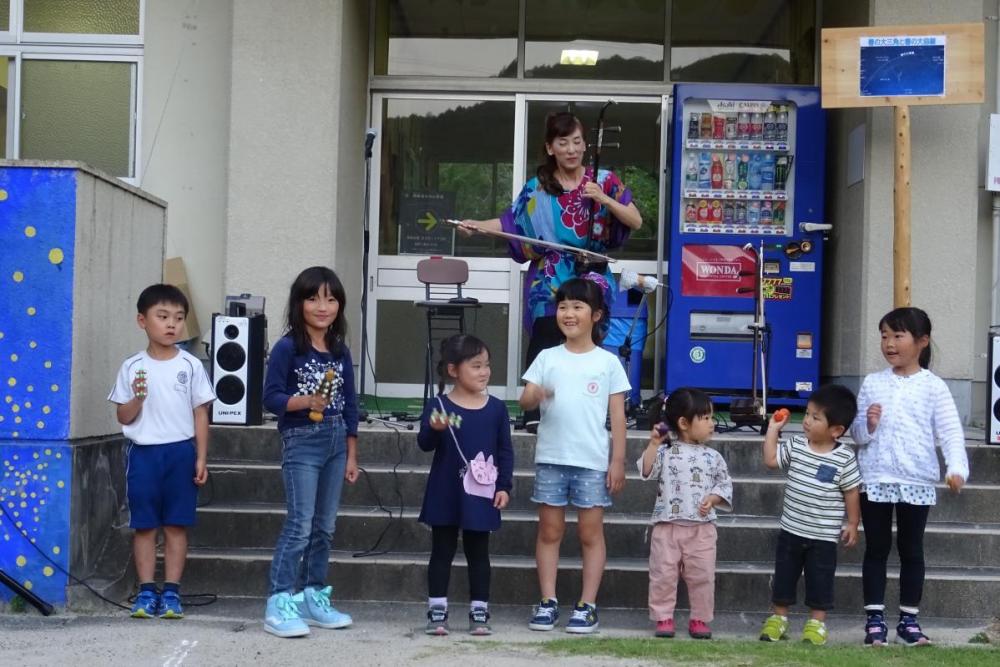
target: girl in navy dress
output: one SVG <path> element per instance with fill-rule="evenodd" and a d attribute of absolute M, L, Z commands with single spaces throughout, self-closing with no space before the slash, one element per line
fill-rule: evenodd
<path fill-rule="evenodd" d="M 490 375 L 490 354 L 484 342 L 471 335 L 456 335 L 442 342 L 438 371 L 440 376 L 439 395 L 429 402 L 422 417 L 418 441 L 420 448 L 434 454 L 419 520 L 432 528 L 432 547 L 428 571 L 428 613 L 427 634 L 448 635 L 448 608 L 447 595 L 451 568 L 460 529 L 468 568 L 470 600 L 469 630 L 472 635 L 490 635 L 488 603 L 490 582 L 489 533 L 500 527 L 500 511 L 508 505 L 512 481 L 513 459 L 508 411 L 504 402 L 486 393 Z M 446 380 L 454 384 L 451 392 L 444 394 Z"/>

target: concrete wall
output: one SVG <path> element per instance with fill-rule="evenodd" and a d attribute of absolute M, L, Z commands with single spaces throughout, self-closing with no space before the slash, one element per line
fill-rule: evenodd
<path fill-rule="evenodd" d="M 70 487 L 70 509 L 69 570 L 105 596 L 115 600 L 122 600 L 135 589 L 135 571 L 130 565 L 132 531 L 128 526 L 129 516 L 127 506 L 125 478 L 126 474 L 125 440 L 120 436 L 75 441 L 66 449 L 72 453 L 72 481 Z M 79 584 L 67 582 L 66 605 L 76 611 L 109 610 L 108 606 Z"/>
<path fill-rule="evenodd" d="M 270 343 L 274 342 L 282 328 L 285 304 L 292 279 L 304 268 L 318 264 L 330 265 L 345 281 L 348 292 L 348 319 L 356 335 L 361 321 L 358 305 L 361 264 L 362 164 L 361 156 L 367 101 L 365 90 L 368 58 L 365 2 L 354 0 L 332 3 L 315 0 L 294 0 L 279 4 L 258 0 L 246 0 L 233 4 L 232 72 L 225 292 L 250 292 L 266 296 Z"/>
<path fill-rule="evenodd" d="M 222 309 L 224 292 L 229 124 L 232 0 L 190 3 L 169 0 L 150 0 L 146 2 L 141 187 L 169 202 L 169 220 L 166 241 L 166 257 L 180 256 L 184 259 L 195 313 L 204 334 L 210 324 L 210 314 Z"/>
<path fill-rule="evenodd" d="M 827 249 L 825 300 L 828 305 L 825 312 L 823 341 L 825 340 L 822 374 L 837 377 L 858 375 L 865 366 L 862 359 L 865 343 L 873 337 L 874 326 L 865 319 L 864 296 L 868 292 L 869 275 L 861 270 L 869 250 L 865 241 L 867 222 L 868 189 L 872 176 L 868 150 L 864 154 L 864 179 L 852 185 L 847 185 L 848 135 L 854 128 L 863 127 L 866 149 L 871 143 L 871 111 L 864 109 L 828 110 L 826 187 L 827 197 L 826 220 L 834 226 Z M 823 3 L 822 26 L 832 28 L 870 25 L 871 20 L 870 2 L 864 1 L 848 3 Z"/>
<path fill-rule="evenodd" d="M 74 276 L 72 298 L 72 352 L 70 438 L 83 438 L 121 433 L 114 409 L 106 400 L 122 361 L 148 345 L 147 339 L 136 323 L 136 301 L 143 288 L 161 280 L 166 219 L 165 203 L 147 197 L 134 188 L 125 186 L 117 179 L 106 179 L 85 171 L 77 171 Z"/>
<path fill-rule="evenodd" d="M 988 255 L 978 247 L 988 229 L 988 210 L 983 210 L 980 139 L 984 110 L 983 105 L 911 106 L 912 162 L 912 303 L 927 310 L 934 325 L 933 370 L 949 381 L 961 413 L 968 420 L 972 413 L 972 377 L 983 378 L 984 366 L 979 355 L 984 348 L 983 308 L 988 312 L 988 296 L 991 271 Z M 828 185 L 828 217 L 837 226 L 831 250 L 830 313 L 824 373 L 855 385 L 864 375 L 884 366 L 876 330 L 878 319 L 892 307 L 892 255 L 894 130 L 892 108 L 882 107 L 866 110 L 840 110 L 831 112 L 829 147 L 833 157 Z M 958 0 L 948 3 L 908 0 L 872 0 L 868 17 L 871 25 L 945 23 L 983 20 L 984 0 Z M 865 182 L 847 188 L 845 176 L 847 133 L 860 124 L 867 125 Z M 824 26 L 864 25 L 864 7 L 841 7 L 855 3 L 824 3 Z"/>

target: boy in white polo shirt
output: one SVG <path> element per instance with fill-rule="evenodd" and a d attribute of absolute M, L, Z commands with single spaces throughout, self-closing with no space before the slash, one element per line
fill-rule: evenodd
<path fill-rule="evenodd" d="M 130 513 L 130 527 L 134 528 L 133 549 L 140 590 L 130 614 L 136 618 L 183 618 L 179 589 L 187 552 L 187 526 L 194 525 L 198 488 L 207 481 L 207 454 L 209 427 L 208 404 L 216 398 L 201 361 L 176 347 L 189 307 L 185 295 L 173 285 L 155 284 L 142 291 L 137 302 L 137 322 L 147 335 L 149 343 L 145 350 L 124 360 L 108 400 L 117 404 L 117 417 L 127 441 L 127 495 Z M 164 532 L 165 580 L 162 595 L 158 592 L 154 579 L 156 559 L 156 532 L 160 527 Z"/>

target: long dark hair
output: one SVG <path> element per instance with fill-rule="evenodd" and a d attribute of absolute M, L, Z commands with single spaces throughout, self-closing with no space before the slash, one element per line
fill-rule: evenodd
<path fill-rule="evenodd" d="M 285 314 L 286 318 L 286 333 L 291 335 L 297 350 L 300 354 L 309 350 L 311 344 L 303 313 L 304 302 L 309 298 L 318 294 L 323 285 L 338 302 L 339 307 L 337 316 L 327 330 L 324 337 L 327 349 L 332 354 L 340 354 L 346 339 L 348 327 L 345 312 L 347 305 L 344 287 L 335 272 L 324 266 L 315 266 L 303 270 L 296 278 L 291 286 Z"/>
<path fill-rule="evenodd" d="M 440 360 L 437 366 L 439 377 L 439 382 L 438 386 L 439 394 L 444 392 L 446 381 L 450 379 L 448 372 L 448 366 L 453 365 L 457 366 L 485 351 L 488 358 L 491 354 L 485 342 L 474 336 L 466 334 L 458 334 L 442 340 L 440 348 Z"/>
<path fill-rule="evenodd" d="M 583 278 L 573 278 L 561 284 L 555 295 L 555 303 L 557 304 L 563 301 L 581 301 L 586 303 L 591 307 L 592 311 L 601 313 L 601 319 L 594 323 L 591 333 L 594 344 L 599 346 L 603 338 L 606 324 L 609 318 L 602 288 L 596 282 Z"/>
<path fill-rule="evenodd" d="M 697 417 L 713 414 L 713 405 L 710 397 L 703 391 L 697 388 L 689 387 L 682 387 L 672 392 L 663 401 L 659 401 L 650 409 L 650 418 L 652 423 L 656 424 L 661 422 L 665 423 L 674 434 L 680 435 L 679 422 L 680 418 L 686 418 L 689 424 Z M 665 434 L 665 442 L 670 443 L 670 434 Z"/>
<path fill-rule="evenodd" d="M 916 339 L 928 336 L 928 344 L 921 352 L 918 359 L 919 365 L 926 370 L 931 362 L 931 352 L 930 337 L 932 328 L 930 319 L 926 312 L 919 308 L 913 307 L 901 307 L 891 311 L 880 319 L 878 327 L 880 334 L 884 326 L 895 332 L 908 332 Z"/>
<path fill-rule="evenodd" d="M 570 136 L 578 129 L 586 141 L 586 132 L 583 124 L 577 116 L 567 111 L 551 112 L 547 115 L 544 143 L 542 149 L 545 162 L 538 167 L 536 174 L 544 191 L 555 196 L 563 194 L 563 188 L 554 175 L 557 165 L 555 157 L 547 153 L 546 147 L 554 142 L 557 138 Z"/>

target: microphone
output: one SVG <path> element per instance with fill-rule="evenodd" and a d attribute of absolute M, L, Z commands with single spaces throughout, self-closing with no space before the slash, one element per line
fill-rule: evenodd
<path fill-rule="evenodd" d="M 619 291 L 626 291 L 630 289 L 637 288 L 643 292 L 648 294 L 656 290 L 661 285 L 653 276 L 645 275 L 640 275 L 636 272 L 628 269 L 623 269 L 620 274 L 619 279 Z"/>
<path fill-rule="evenodd" d="M 364 153 L 365 158 L 371 158 L 372 154 L 372 149 L 375 139 L 377 135 L 377 131 L 373 128 L 368 128 L 366 132 L 365 140 Z"/>

